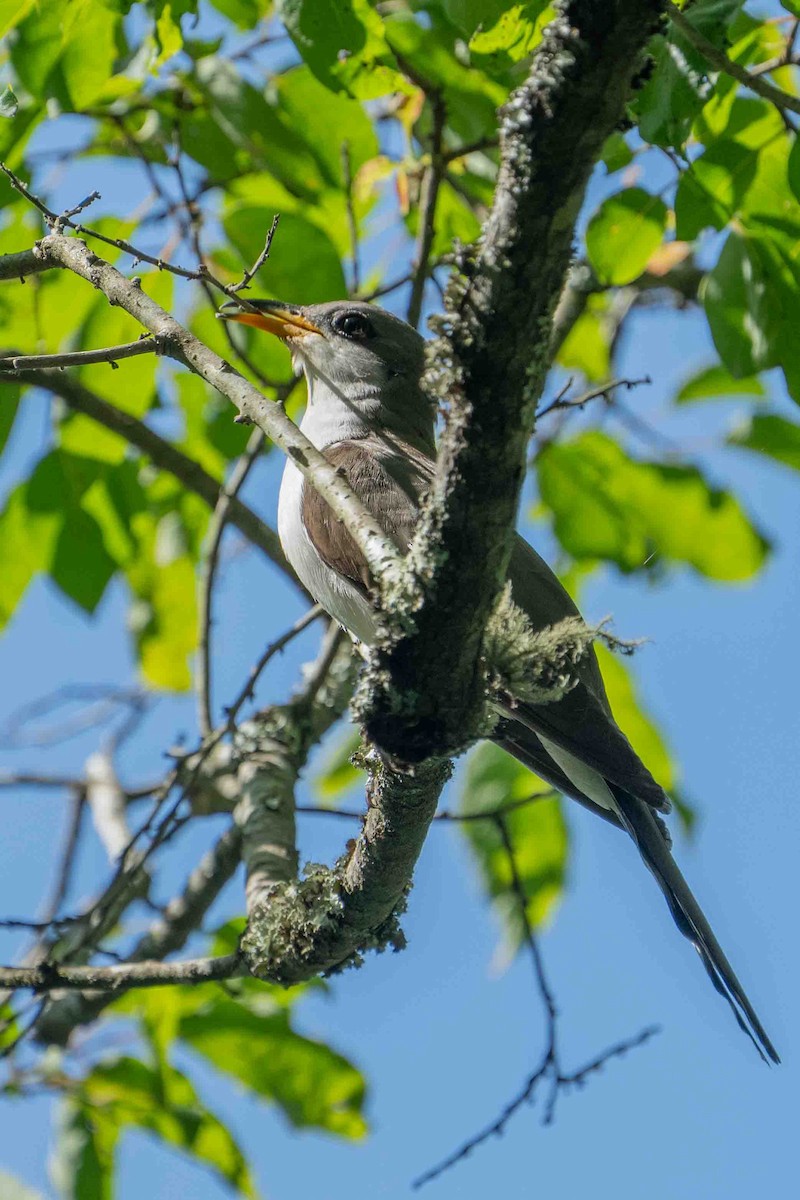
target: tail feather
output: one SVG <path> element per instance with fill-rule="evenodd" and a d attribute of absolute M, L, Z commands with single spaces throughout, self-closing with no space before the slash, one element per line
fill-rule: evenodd
<path fill-rule="evenodd" d="M 780 1059 L 702 911 L 680 871 L 656 822 L 654 815 L 646 804 L 615 785 L 609 785 L 617 803 L 621 821 L 635 842 L 644 861 L 656 879 L 666 899 L 674 920 L 681 933 L 693 943 L 715 988 L 728 1002 L 740 1027 L 748 1036 L 765 1062 L 779 1063 Z"/>

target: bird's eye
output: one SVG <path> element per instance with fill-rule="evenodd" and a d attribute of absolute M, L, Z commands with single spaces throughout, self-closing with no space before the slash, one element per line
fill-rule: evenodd
<path fill-rule="evenodd" d="M 346 337 L 364 340 L 375 336 L 374 326 L 363 313 L 352 311 L 347 311 L 336 315 L 333 320 L 333 328 L 339 333 Z"/>

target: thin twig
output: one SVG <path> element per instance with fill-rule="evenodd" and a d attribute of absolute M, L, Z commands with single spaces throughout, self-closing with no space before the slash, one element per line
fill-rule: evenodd
<path fill-rule="evenodd" d="M 645 1028 L 632 1038 L 616 1043 L 575 1071 L 567 1073 L 562 1070 L 558 1040 L 558 1011 L 546 973 L 537 940 L 528 915 L 526 894 L 519 872 L 513 845 L 504 814 L 495 816 L 495 823 L 508 860 L 512 892 L 517 902 L 524 933 L 524 941 L 530 952 L 538 991 L 544 1004 L 546 1021 L 546 1043 L 544 1052 L 535 1070 L 531 1073 L 518 1093 L 506 1104 L 497 1118 L 446 1158 L 414 1180 L 411 1186 L 416 1189 L 433 1180 L 468 1157 L 472 1151 L 490 1139 L 502 1135 L 509 1121 L 521 1107 L 534 1102 L 540 1084 L 549 1078 L 549 1088 L 543 1111 L 542 1123 L 547 1125 L 553 1122 L 559 1092 L 574 1085 L 582 1085 L 590 1074 L 601 1069 L 608 1062 L 643 1044 L 659 1031 L 655 1026 Z"/>
<path fill-rule="evenodd" d="M 25 355 L 0 359 L 0 372 L 13 373 L 26 369 L 78 367 L 99 363 L 107 363 L 116 369 L 118 361 L 147 354 L 159 354 L 158 339 L 146 334 L 137 341 L 115 346 L 92 350 L 41 355 Z"/>
<path fill-rule="evenodd" d="M 68 892 L 78 847 L 87 794 L 85 784 L 73 790 L 72 801 L 64 844 L 51 895 L 44 907 L 42 921 L 48 925 L 57 917 Z"/>
<path fill-rule="evenodd" d="M 439 190 L 445 170 L 445 162 L 442 156 L 442 141 L 446 118 L 446 111 L 443 99 L 439 91 L 427 85 L 427 93 L 431 106 L 433 123 L 431 137 L 430 163 L 425 172 L 419 208 L 419 224 L 413 266 L 412 288 L 407 313 L 408 323 L 416 328 L 420 317 L 429 270 L 429 261 L 435 230 L 436 208 Z"/>
<path fill-rule="evenodd" d="M 652 381 L 649 375 L 638 379 L 619 378 L 589 390 L 574 398 L 569 398 L 565 395 L 572 383 L 571 378 L 554 399 L 536 414 L 537 421 L 555 411 L 570 409 L 580 409 L 593 400 L 601 398 L 612 403 L 612 393 L 617 389 L 623 387 L 627 390 L 644 385 L 650 385 Z"/>
<path fill-rule="evenodd" d="M 280 214 L 276 213 L 273 218 L 265 240 L 265 245 L 251 268 L 245 270 L 241 281 L 233 286 L 231 290 L 236 293 L 249 287 L 251 281 L 261 268 L 269 257 L 272 244 L 280 219 Z"/>
<path fill-rule="evenodd" d="M 358 225 L 354 206 L 352 164 L 349 140 L 342 143 L 341 152 L 341 159 L 351 252 L 351 265 L 352 273 L 350 291 L 355 294 L 360 291 L 360 255 Z"/>
<path fill-rule="evenodd" d="M 207 283 L 216 288 L 247 311 L 255 311 L 248 301 L 238 295 L 232 286 L 222 283 L 203 263 L 195 270 L 186 269 L 159 257 L 154 256 L 136 247 L 124 239 L 110 237 L 82 224 L 73 222 L 66 214 L 57 214 L 51 210 L 36 196 L 25 185 L 4 163 L 0 161 L 0 170 L 6 175 L 13 187 L 43 215 L 46 225 L 55 233 L 60 233 L 65 225 L 81 235 L 93 238 L 132 257 L 135 265 L 140 262 L 145 262 L 179 277 Z"/>
<path fill-rule="evenodd" d="M 251 669 L 246 682 L 234 701 L 226 711 L 229 727 L 234 725 L 239 712 L 246 701 L 253 698 L 256 683 L 263 671 L 274 656 L 281 651 L 297 636 L 316 620 L 326 614 L 320 604 L 314 604 L 295 624 L 267 646 L 258 660 Z"/>
<path fill-rule="evenodd" d="M 780 109 L 800 114 L 800 98 L 782 90 L 760 75 L 754 74 L 733 60 L 706 37 L 671 0 L 667 0 L 667 13 L 673 23 L 702 56 L 712 65 Z"/>
<path fill-rule="evenodd" d="M 199 592 L 199 617 L 200 637 L 196 686 L 198 702 L 198 719 L 201 733 L 204 738 L 211 733 L 213 725 L 211 686 L 211 645 L 213 592 L 223 535 L 229 518 L 232 500 L 236 498 L 263 448 L 265 436 L 261 429 L 257 428 L 251 432 L 246 449 L 240 457 L 229 479 L 222 489 L 210 521 L 207 540 L 207 547 L 200 573 Z"/>

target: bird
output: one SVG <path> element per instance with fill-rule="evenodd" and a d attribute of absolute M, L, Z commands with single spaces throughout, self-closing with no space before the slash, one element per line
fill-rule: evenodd
<path fill-rule="evenodd" d="M 420 385 L 425 363 L 425 338 L 408 323 L 376 305 L 352 300 L 302 305 L 266 299 L 249 301 L 247 309 L 231 300 L 217 314 L 221 319 L 253 326 L 278 337 L 289 348 L 295 369 L 305 374 L 308 400 L 300 429 L 347 479 L 350 486 L 403 554 L 409 550 L 423 499 L 433 477 L 436 455 L 434 406 Z M 503 709 L 491 739 L 549 784 L 629 834 L 659 886 L 678 929 L 694 945 L 715 988 L 723 996 L 765 1062 L 781 1060 L 675 860 L 663 815 L 670 810 L 669 798 L 639 758 L 613 716 L 594 650 L 591 645 L 577 663 L 571 688 L 550 703 L 520 702 Z M 313 598 L 358 642 L 370 647 L 378 630 L 374 583 L 365 558 L 354 540 L 291 458 L 287 458 L 279 494 L 278 533 L 286 557 Z M 577 607 L 549 565 L 516 533 L 508 571 L 512 598 L 537 632 L 579 615 Z"/>

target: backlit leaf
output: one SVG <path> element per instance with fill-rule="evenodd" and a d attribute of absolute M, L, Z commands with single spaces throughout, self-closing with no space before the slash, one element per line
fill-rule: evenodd
<path fill-rule="evenodd" d="M 675 402 L 681 404 L 714 397 L 747 396 L 758 398 L 766 396 L 767 390 L 761 379 L 756 376 L 747 376 L 736 379 L 722 364 L 714 364 L 699 371 L 685 381 L 675 396 Z"/>
<path fill-rule="evenodd" d="M 586 243 L 589 259 L 599 279 L 605 283 L 620 285 L 630 282 L 641 274 L 651 256 L 661 243 L 667 225 L 667 208 L 661 199 L 639 188 L 630 188 L 607 198 L 590 220 L 586 235 Z"/>
<path fill-rule="evenodd" d="M 568 855 L 568 834 L 559 800 L 549 795 L 550 788 L 503 750 L 484 742 L 470 756 L 461 801 L 462 814 L 494 813 L 501 807 L 540 793 L 548 793 L 547 797 L 511 809 L 503 817 L 513 848 L 515 863 L 525 897 L 527 917 L 533 926 L 539 927 L 551 917 L 564 890 Z M 491 817 L 485 820 L 471 820 L 458 825 L 469 843 L 488 894 L 495 902 L 513 951 L 517 949 L 524 935 L 519 899 L 513 891 L 511 866 L 497 822 Z"/>
<path fill-rule="evenodd" d="M 776 414 L 756 414 L 744 428 L 733 433 L 729 440 L 731 444 L 753 451 L 800 471 L 800 426 Z"/>
<path fill-rule="evenodd" d="M 711 487 L 697 468 L 633 460 L 610 437 L 594 431 L 572 441 L 546 445 L 537 460 L 540 495 L 544 505 L 552 511 L 556 534 L 566 550 L 577 559 L 606 559 L 627 573 L 672 561 L 692 566 L 699 573 L 716 580 L 742 580 L 752 577 L 762 567 L 769 544 L 731 493 Z"/>

